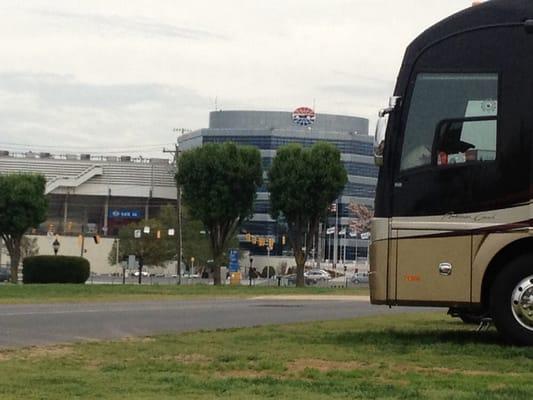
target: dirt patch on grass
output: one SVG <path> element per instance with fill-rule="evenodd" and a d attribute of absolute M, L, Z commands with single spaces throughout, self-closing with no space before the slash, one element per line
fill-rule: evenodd
<path fill-rule="evenodd" d="M 200 354 L 179 354 L 175 356 L 174 355 L 174 360 L 181 363 L 190 364 L 205 364 L 209 363 L 213 361 L 213 359 L 204 355 Z"/>
<path fill-rule="evenodd" d="M 157 340 L 155 338 L 151 337 L 125 337 L 120 339 L 120 341 L 124 342 L 133 343 L 149 343 L 154 342 Z"/>
<path fill-rule="evenodd" d="M 40 359 L 38 358 L 56 359 L 64 357 L 71 355 L 74 351 L 72 347 L 63 345 L 59 346 L 39 346 L 31 347 L 20 350 L 8 350 L 0 351 L 0 362 L 4 361 L 8 361 L 16 359 L 20 360 L 29 359 Z"/>
<path fill-rule="evenodd" d="M 313 369 L 320 372 L 339 371 L 346 371 L 372 369 L 379 369 L 379 365 L 357 361 L 336 361 L 317 359 L 297 359 L 287 364 L 288 371 L 297 373 L 305 371 L 307 369 Z M 440 367 L 424 367 L 413 365 L 390 365 L 387 369 L 399 372 L 403 374 L 410 373 L 450 375 L 457 374 L 467 376 L 497 376 L 501 374 L 494 371 L 472 370 L 468 370 Z M 506 373 L 507 376 L 518 376 L 521 374 L 513 373 Z"/>
<path fill-rule="evenodd" d="M 472 370 L 466 370 L 450 368 L 442 367 L 425 367 L 405 365 L 403 366 L 398 366 L 392 367 L 393 369 L 403 373 L 413 372 L 418 373 L 430 374 L 449 375 L 456 374 L 468 376 L 498 376 L 502 373 L 492 371 Z M 519 374 L 513 373 L 506 373 L 505 376 L 519 376 Z"/>
<path fill-rule="evenodd" d="M 101 360 L 97 360 L 91 359 L 92 360 L 88 360 L 84 367 L 88 370 L 98 370 L 102 367 L 102 363 L 103 364 Z"/>
<path fill-rule="evenodd" d="M 246 378 L 250 379 L 257 378 L 272 377 L 273 373 L 266 371 L 242 370 L 228 370 L 224 371 L 218 371 L 215 373 L 215 377 L 220 378 Z"/>
<path fill-rule="evenodd" d="M 51 346 L 49 347 L 34 347 L 30 348 L 22 354 L 22 358 L 28 358 L 32 359 L 39 358 L 61 358 L 69 355 L 75 352 L 71 346 Z"/>
<path fill-rule="evenodd" d="M 297 359 L 287 364 L 288 371 L 295 372 L 301 372 L 307 369 L 313 369 L 317 370 L 321 372 L 327 372 L 335 370 L 345 371 L 354 370 L 366 369 L 371 365 L 366 363 L 355 361 L 335 361 L 316 359 Z"/>
<path fill-rule="evenodd" d="M 205 366 L 214 361 L 213 359 L 207 356 L 200 354 L 160 354 L 162 355 L 153 356 L 151 359 L 155 361 L 173 362 L 177 362 L 183 364 L 192 365 L 194 364 L 198 365 Z"/>
<path fill-rule="evenodd" d="M 5 351 L 0 351 L 0 362 L 4 361 L 8 361 L 14 358 L 15 354 L 15 352 L 11 350 L 3 350 Z"/>

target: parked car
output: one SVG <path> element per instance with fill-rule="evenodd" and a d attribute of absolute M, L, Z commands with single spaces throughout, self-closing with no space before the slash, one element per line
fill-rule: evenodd
<path fill-rule="evenodd" d="M 356 284 L 359 283 L 368 283 L 369 281 L 369 277 L 368 272 L 358 272 L 354 274 L 351 279 L 351 282 Z"/>
<path fill-rule="evenodd" d="M 318 269 L 313 269 L 315 270 L 309 270 L 304 273 L 304 277 L 311 282 L 326 281 L 330 280 L 331 278 L 330 274 L 327 271 Z"/>
<path fill-rule="evenodd" d="M 149 277 L 149 273 L 143 270 L 141 273 L 142 275 L 142 277 Z M 133 274 L 136 278 L 137 277 L 139 276 L 139 272 L 138 270 L 133 273 Z"/>
<path fill-rule="evenodd" d="M 196 273 L 184 272 L 182 275 L 183 278 L 194 279 L 200 278 L 201 277 L 200 274 Z"/>
<path fill-rule="evenodd" d="M 10 277 L 10 270 L 7 268 L 0 268 L 0 282 L 3 281 L 9 281 Z"/>

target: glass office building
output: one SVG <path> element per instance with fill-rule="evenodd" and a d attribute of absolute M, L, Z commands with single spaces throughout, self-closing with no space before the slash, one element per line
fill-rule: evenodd
<path fill-rule="evenodd" d="M 308 147 L 319 141 L 331 143 L 338 148 L 347 171 L 349 180 L 338 202 L 337 212 L 329 217 L 328 226 L 334 226 L 337 215 L 339 228 L 348 226 L 352 217 L 348 208 L 350 201 L 373 208 L 378 169 L 374 165 L 372 155 L 372 138 L 368 134 L 368 119 L 358 117 L 322 114 L 315 114 L 309 109 L 305 109 L 313 119 L 304 119 L 296 112 L 246 111 L 215 111 L 210 113 L 209 128 L 197 130 L 178 137 L 180 152 L 209 143 L 218 143 L 230 141 L 238 144 L 255 146 L 260 150 L 265 176 L 279 147 L 291 143 L 298 143 Z M 269 194 L 265 184 L 258 191 L 253 218 L 243 226 L 242 233 L 249 233 L 260 237 L 273 238 L 276 243 L 273 254 L 281 254 L 286 246 L 282 245 L 284 230 L 283 221 L 274 221 L 270 215 Z M 349 236 L 345 239 L 339 239 L 339 255 L 343 253 L 346 246 L 346 260 L 355 260 L 357 248 L 358 257 L 366 257 L 367 242 Z M 334 242 L 326 235 L 324 244 L 323 257 L 330 258 L 328 249 Z M 254 253 L 264 253 L 264 249 L 257 246 L 248 246 L 243 243 L 243 247 L 247 247 Z"/>

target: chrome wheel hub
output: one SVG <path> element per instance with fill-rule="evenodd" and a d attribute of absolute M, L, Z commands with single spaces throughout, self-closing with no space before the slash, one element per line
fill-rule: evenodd
<path fill-rule="evenodd" d="M 513 314 L 516 320 L 525 328 L 533 332 L 533 276 L 529 276 L 518 283 L 518 284 L 513 291 L 511 301 Z"/>

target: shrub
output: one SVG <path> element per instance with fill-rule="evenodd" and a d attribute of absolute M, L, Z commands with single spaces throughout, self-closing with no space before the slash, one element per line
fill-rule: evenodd
<path fill-rule="evenodd" d="M 267 278 L 268 277 L 272 278 L 276 276 L 276 270 L 271 266 L 267 267 L 264 267 L 261 273 L 261 277 L 263 278 Z M 269 269 L 269 273 L 267 275 L 267 268 Z"/>
<path fill-rule="evenodd" d="M 62 256 L 34 256 L 23 259 L 23 283 L 85 283 L 90 274 L 90 265 L 89 261 L 82 257 Z"/>

